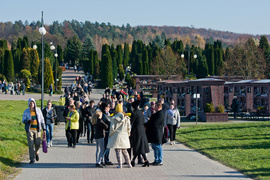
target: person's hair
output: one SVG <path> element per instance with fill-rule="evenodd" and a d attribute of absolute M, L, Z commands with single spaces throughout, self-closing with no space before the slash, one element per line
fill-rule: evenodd
<path fill-rule="evenodd" d="M 140 100 L 137 100 L 132 103 L 132 107 L 135 109 L 138 108 L 139 104 L 140 106 Z"/>
<path fill-rule="evenodd" d="M 160 101 L 156 103 L 156 105 L 158 108 L 162 108 L 162 103 Z"/>
<path fill-rule="evenodd" d="M 49 102 L 50 103 L 52 104 L 52 101 L 50 100 L 48 100 L 47 102 L 47 106 Z"/>
<path fill-rule="evenodd" d="M 75 105 L 70 105 L 70 109 L 75 109 Z"/>
<path fill-rule="evenodd" d="M 79 101 L 77 101 L 76 104 L 76 106 L 79 105 L 83 104 Z"/>
<path fill-rule="evenodd" d="M 105 107 L 108 107 L 109 103 L 105 101 L 105 103 L 104 101 L 101 105 L 101 109 L 103 113 L 105 111 Z"/>
<path fill-rule="evenodd" d="M 93 104 L 94 102 L 94 100 L 92 100 L 91 99 L 90 104 Z"/>
<path fill-rule="evenodd" d="M 91 119 L 91 122 L 93 125 L 97 123 L 97 119 L 102 117 L 102 112 L 98 110 L 94 113 L 94 114 Z"/>

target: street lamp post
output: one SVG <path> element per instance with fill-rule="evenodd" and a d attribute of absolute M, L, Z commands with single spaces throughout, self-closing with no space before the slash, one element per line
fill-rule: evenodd
<path fill-rule="evenodd" d="M 44 92 L 44 45 L 43 38 L 46 33 L 46 30 L 43 26 L 43 10 L 42 12 L 42 17 L 41 21 L 42 25 L 39 29 L 39 31 L 42 36 L 42 80 L 41 95 L 41 109 L 43 109 Z"/>
<path fill-rule="evenodd" d="M 189 71 L 190 67 L 189 69 L 190 63 L 190 49 L 188 49 L 188 77 L 187 77 L 189 81 Z M 194 57 L 195 60 L 197 57 L 197 56 L 195 53 L 193 57 Z M 181 54 L 181 58 L 184 58 L 184 54 Z"/>
<path fill-rule="evenodd" d="M 57 76 L 57 56 L 58 58 L 57 49 L 55 55 L 54 53 L 55 59 L 55 91 L 57 91 L 57 79 L 58 81 Z"/>
<path fill-rule="evenodd" d="M 57 79 L 56 74 L 57 76 L 56 71 L 56 65 L 57 67 L 56 58 L 58 56 L 56 52 L 54 55 L 55 59 L 55 92 L 57 89 Z M 50 43 L 50 48 L 52 51 L 55 50 L 55 45 L 54 47 L 53 42 Z"/>

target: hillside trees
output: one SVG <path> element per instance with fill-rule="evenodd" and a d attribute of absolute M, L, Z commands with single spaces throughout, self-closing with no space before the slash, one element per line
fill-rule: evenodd
<path fill-rule="evenodd" d="M 226 55 L 225 65 L 226 69 L 225 69 L 227 74 L 231 76 L 241 76 L 245 78 L 245 79 L 252 78 L 263 78 L 265 77 L 266 69 L 266 62 L 264 57 L 264 53 L 261 48 L 260 48 L 255 45 L 254 39 L 250 38 L 245 44 L 241 44 L 236 46 L 235 48 L 229 50 L 228 55 Z"/>

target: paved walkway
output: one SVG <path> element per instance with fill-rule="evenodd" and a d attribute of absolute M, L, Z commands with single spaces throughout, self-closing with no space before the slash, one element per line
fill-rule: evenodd
<path fill-rule="evenodd" d="M 56 126 L 54 136 L 53 147 L 49 148 L 47 154 L 40 151 L 40 161 L 33 164 L 28 164 L 29 160 L 27 158 L 23 163 L 21 169 L 23 170 L 14 180 L 59 179 L 63 179 L 67 180 L 76 179 L 80 180 L 87 179 L 154 179 L 152 180 L 161 179 L 188 179 L 192 180 L 203 179 L 238 179 L 247 179 L 244 175 L 236 171 L 206 157 L 195 151 L 190 149 L 179 143 L 173 146 L 167 144 L 163 145 L 164 155 L 164 165 L 157 167 L 152 166 L 143 168 L 141 165 L 137 165 L 133 168 L 128 168 L 124 165 L 122 169 L 117 169 L 117 165 L 109 166 L 105 168 L 95 168 L 95 154 L 96 148 L 95 144 L 88 144 L 86 138 L 87 137 L 81 137 L 79 143 L 75 149 L 71 148 L 67 148 L 67 143 L 64 128 L 64 123 Z M 110 156 L 110 160 L 116 164 L 117 161 L 115 156 L 115 152 L 111 149 Z M 149 162 L 153 162 L 153 152 L 152 149 L 148 156 Z"/>

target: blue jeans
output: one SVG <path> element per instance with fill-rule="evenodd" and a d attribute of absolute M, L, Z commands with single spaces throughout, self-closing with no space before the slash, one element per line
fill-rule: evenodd
<path fill-rule="evenodd" d="M 53 132 L 54 124 L 46 124 L 46 134 L 47 144 L 52 140 L 53 136 Z"/>
<path fill-rule="evenodd" d="M 104 159 L 105 163 L 111 161 L 109 159 L 110 149 L 108 149 L 106 148 L 108 143 L 109 132 L 107 131 L 105 131 L 104 146 L 104 148 L 106 152 L 104 156 Z"/>
<path fill-rule="evenodd" d="M 151 143 L 152 148 L 154 152 L 154 154 L 155 162 L 162 163 L 163 161 L 163 152 L 161 144 Z"/>

